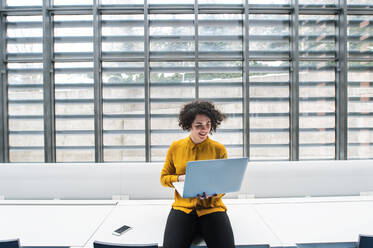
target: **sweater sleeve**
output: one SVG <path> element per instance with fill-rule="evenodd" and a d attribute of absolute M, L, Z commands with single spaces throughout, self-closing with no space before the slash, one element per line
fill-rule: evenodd
<path fill-rule="evenodd" d="M 227 159 L 228 155 L 227 157 L 227 151 L 225 147 L 223 145 L 223 147 L 220 152 L 220 159 Z"/>
<path fill-rule="evenodd" d="M 171 146 L 169 148 L 166 158 L 163 169 L 162 168 L 160 180 L 162 185 L 166 187 L 173 187 L 172 183 L 178 181 L 178 175 L 174 174 L 176 173 L 176 170 L 173 162 L 172 155 L 174 148 L 174 144 L 171 144 Z"/>

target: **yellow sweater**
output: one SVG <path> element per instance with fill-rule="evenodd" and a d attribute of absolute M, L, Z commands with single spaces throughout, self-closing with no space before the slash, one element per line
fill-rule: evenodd
<path fill-rule="evenodd" d="M 168 187 L 173 187 L 172 183 L 178 181 L 178 175 L 184 175 L 186 170 L 186 165 L 188 161 L 219 159 L 227 158 L 227 152 L 223 144 L 221 144 L 208 138 L 200 144 L 194 144 L 191 139 L 189 137 L 173 142 L 169 148 L 163 169 L 161 173 L 161 185 Z M 198 198 L 182 198 L 175 189 L 175 200 L 172 206 L 175 210 L 180 210 L 188 214 L 195 209 L 198 216 L 200 216 L 215 212 L 223 212 L 227 210 L 221 199 L 224 194 L 220 194 L 217 196 L 202 200 Z"/>

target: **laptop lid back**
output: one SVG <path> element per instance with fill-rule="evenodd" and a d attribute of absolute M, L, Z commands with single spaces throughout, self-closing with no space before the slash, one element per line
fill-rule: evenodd
<path fill-rule="evenodd" d="M 191 161 L 187 163 L 185 182 L 184 187 L 183 198 L 195 197 L 199 194 L 202 195 L 204 191 L 208 195 L 233 192 L 239 191 L 241 186 L 242 182 L 248 162 L 248 158 L 235 158 L 233 159 L 223 159 L 209 160 Z"/>

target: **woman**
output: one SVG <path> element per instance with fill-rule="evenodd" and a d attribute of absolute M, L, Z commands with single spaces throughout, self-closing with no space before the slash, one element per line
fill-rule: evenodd
<path fill-rule="evenodd" d="M 173 204 L 167 220 L 164 236 L 163 248 L 188 248 L 197 234 L 202 235 L 206 243 L 209 248 L 228 248 L 235 247 L 233 233 L 229 219 L 226 213 L 227 208 L 223 203 L 221 199 L 223 194 L 211 196 L 205 194 L 194 198 L 182 198 L 175 189 L 175 200 Z M 211 103 L 207 101 L 196 101 L 186 104 L 181 110 L 179 116 L 179 125 L 182 129 L 190 132 L 190 135 L 186 138 L 173 142 L 169 148 L 163 170 L 161 173 L 161 182 L 163 186 L 173 187 L 172 182 L 184 181 L 185 177 L 186 165 L 188 161 L 216 159 L 220 159 L 227 158 L 227 151 L 223 145 L 209 138 L 209 134 L 216 131 L 216 129 L 226 117 Z"/>

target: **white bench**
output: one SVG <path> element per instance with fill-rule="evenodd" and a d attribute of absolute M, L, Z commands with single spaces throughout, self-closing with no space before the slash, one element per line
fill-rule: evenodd
<path fill-rule="evenodd" d="M 64 163 L 54 164 L 10 163 L 0 165 L 0 198 L 5 199 L 173 199 L 174 193 L 172 189 L 160 185 L 160 174 L 163 164 L 159 163 L 104 163 L 100 164 Z M 373 160 L 358 160 L 336 161 L 327 161 L 265 162 L 249 162 L 240 192 L 227 194 L 226 198 L 300 197 L 309 196 L 339 196 L 370 195 L 373 191 Z"/>

